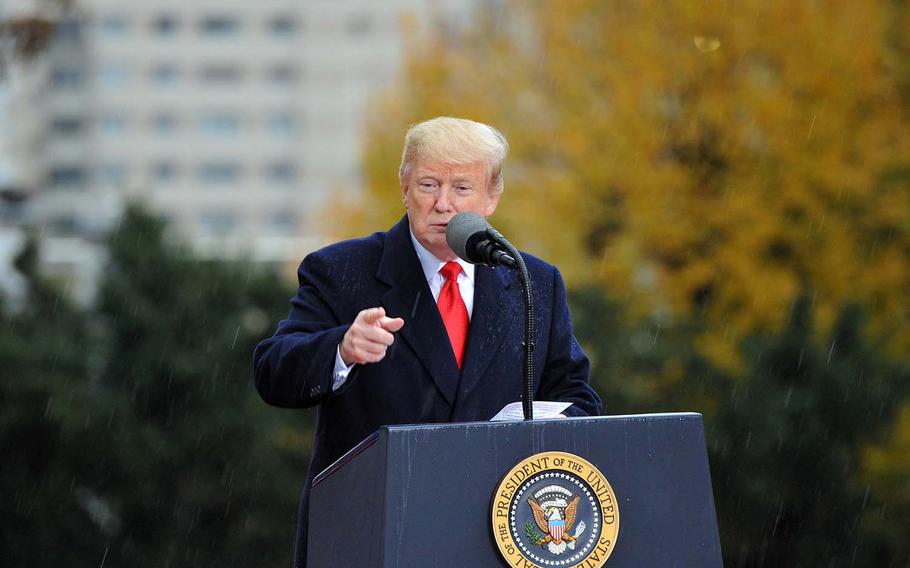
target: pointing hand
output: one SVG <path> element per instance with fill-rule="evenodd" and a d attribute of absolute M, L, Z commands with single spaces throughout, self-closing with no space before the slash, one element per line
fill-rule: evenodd
<path fill-rule="evenodd" d="M 340 355 L 346 365 L 373 363 L 379 362 L 385 357 L 387 348 L 394 342 L 394 333 L 403 327 L 405 321 L 401 318 L 388 318 L 383 307 L 377 307 L 360 311 L 351 326 L 345 334 L 340 345 Z"/>

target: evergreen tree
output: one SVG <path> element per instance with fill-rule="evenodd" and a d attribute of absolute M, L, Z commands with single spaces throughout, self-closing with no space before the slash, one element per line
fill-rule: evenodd
<path fill-rule="evenodd" d="M 870 484 L 862 468 L 863 447 L 880 442 L 891 432 L 895 412 L 907 398 L 910 373 L 888 360 L 885 350 L 862 338 L 861 313 L 856 307 L 845 307 L 826 342 L 814 341 L 809 299 L 797 301 L 789 325 L 778 335 L 752 338 L 744 345 L 745 359 L 753 362 L 745 377 L 733 382 L 728 401 L 713 417 L 711 447 L 718 509 L 723 522 L 726 556 L 734 566 L 904 566 L 910 558 L 898 548 L 878 541 L 865 523 L 866 511 L 882 506 L 884 499 Z"/>
<path fill-rule="evenodd" d="M 733 567 L 864 566 L 904 566 L 910 559 L 905 539 L 908 487 L 899 441 L 905 439 L 906 420 L 894 422 L 896 411 L 909 402 L 910 370 L 890 360 L 885 349 L 863 337 L 861 311 L 853 305 L 843 308 L 831 334 L 818 340 L 811 318 L 810 301 L 804 298 L 795 303 L 788 325 L 778 333 L 752 336 L 741 344 L 747 371 L 741 376 L 730 375 L 699 354 L 687 339 L 701 324 L 694 322 L 631 322 L 621 308 L 592 289 L 572 294 L 577 334 L 594 361 L 592 380 L 604 398 L 606 414 L 692 410 L 703 412 L 725 565 Z M 874 468 L 864 466 L 863 456 L 872 450 Z"/>
<path fill-rule="evenodd" d="M 136 566 L 282 565 L 288 562 L 296 513 L 295 500 L 304 479 L 309 437 L 296 414 L 281 414 L 264 406 L 251 388 L 251 353 L 255 344 L 284 312 L 289 291 L 272 272 L 256 272 L 252 264 L 200 261 L 183 248 L 166 242 L 163 222 L 132 208 L 110 240 L 110 264 L 101 288 L 98 312 L 105 328 L 106 364 L 99 383 L 119 402 L 111 410 L 115 435 L 105 489 L 117 498 L 124 529 L 112 540 L 111 557 Z"/>
<path fill-rule="evenodd" d="M 92 368 L 89 354 L 94 347 L 87 319 L 54 284 L 40 275 L 37 268 L 38 242 L 30 237 L 14 265 L 25 278 L 26 293 L 21 310 L 14 311 L 8 304 L 0 306 L 3 324 L 0 329 L 0 488 L 4 501 L 4 513 L 0 517 L 0 555 L 8 566 L 52 566 L 66 550 L 71 558 L 90 559 L 95 552 L 92 544 L 97 530 L 89 521 L 92 504 L 90 497 L 82 491 L 81 480 L 89 476 L 93 466 L 93 455 L 84 451 L 87 446 L 104 440 L 105 432 L 87 426 L 84 420 L 93 414 L 94 401 L 89 394 Z"/>
<path fill-rule="evenodd" d="M 4 459 L 0 461 L 0 488 L 11 497 L 12 514 L 2 516 L 3 555 L 13 566 L 108 565 L 135 566 L 287 566 L 292 553 L 297 496 L 305 478 L 311 435 L 309 418 L 265 407 L 251 387 L 251 355 L 253 347 L 286 312 L 287 299 L 292 293 L 273 272 L 256 270 L 252 264 L 199 260 L 179 245 L 167 241 L 163 222 L 132 207 L 108 243 L 109 260 L 96 307 L 78 311 L 37 275 L 34 268 L 35 246 L 29 246 L 18 265 L 28 279 L 30 297 L 21 313 L 5 313 L 0 338 L 0 366 L 3 372 L 0 430 Z"/>

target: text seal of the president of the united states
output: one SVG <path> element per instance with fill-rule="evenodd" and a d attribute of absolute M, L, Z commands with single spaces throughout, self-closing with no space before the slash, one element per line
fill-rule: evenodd
<path fill-rule="evenodd" d="M 603 566 L 614 549 L 619 529 L 619 512 L 616 496 L 605 476 L 593 465 L 581 457 L 569 453 L 553 451 L 535 454 L 519 462 L 503 477 L 494 494 L 491 515 L 493 538 L 507 565 L 525 568 L 577 567 L 596 568 Z"/>

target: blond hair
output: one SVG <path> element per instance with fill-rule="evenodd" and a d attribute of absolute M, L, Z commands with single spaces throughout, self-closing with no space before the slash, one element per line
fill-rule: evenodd
<path fill-rule="evenodd" d="M 501 193 L 504 188 L 502 168 L 508 149 L 508 144 L 504 136 L 493 127 L 467 119 L 448 117 L 437 117 L 411 126 L 406 134 L 399 174 L 400 182 L 406 178 L 413 163 L 418 160 L 423 160 L 451 164 L 469 164 L 486 162 L 489 177 L 491 193 Z"/>

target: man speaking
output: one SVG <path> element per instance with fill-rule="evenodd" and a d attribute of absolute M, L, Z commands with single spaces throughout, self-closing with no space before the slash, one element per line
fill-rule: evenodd
<path fill-rule="evenodd" d="M 405 216 L 388 231 L 332 245 L 306 256 L 298 271 L 299 287 L 287 319 L 280 322 L 274 335 L 259 344 L 254 353 L 255 386 L 266 403 L 281 407 L 318 407 L 316 431 L 309 471 L 300 506 L 295 567 L 306 565 L 307 508 L 310 485 L 314 476 L 383 424 L 484 421 L 521 396 L 523 376 L 523 302 L 518 276 L 508 269 L 474 265 L 458 258 L 446 242 L 446 226 L 457 213 L 471 212 L 488 218 L 496 209 L 504 189 L 502 169 L 508 146 L 504 137 L 493 127 L 465 119 L 440 117 L 412 126 L 406 135 L 399 177 Z M 555 267 L 522 252 L 530 276 L 535 310 L 534 384 L 535 400 L 571 402 L 565 415 L 599 415 L 601 401 L 589 384 L 589 362 L 573 334 L 563 279 Z"/>

